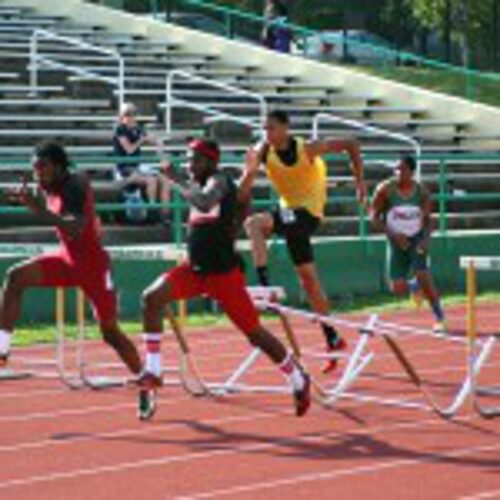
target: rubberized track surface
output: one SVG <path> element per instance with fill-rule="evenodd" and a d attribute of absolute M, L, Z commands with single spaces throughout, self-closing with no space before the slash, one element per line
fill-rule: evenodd
<path fill-rule="evenodd" d="M 0 384 L 0 499 L 166 499 L 257 498 L 261 499 L 304 498 L 417 499 L 500 498 L 500 420 L 484 421 L 466 411 L 453 422 L 446 422 L 425 411 L 409 410 L 345 399 L 332 411 L 315 407 L 305 419 L 294 418 L 288 396 L 256 394 L 234 395 L 221 400 L 192 398 L 176 387 L 161 390 L 158 412 L 153 422 L 139 423 L 135 416 L 135 391 L 126 388 L 99 392 L 66 390 L 55 380 L 32 379 Z M 461 345 L 419 337 L 403 338 L 402 345 L 430 386 L 446 401 L 464 374 L 465 351 Z M 191 334 L 192 346 L 208 379 L 222 378 L 246 353 L 245 341 L 229 327 L 196 331 Z M 379 395 L 419 399 L 382 341 L 373 340 L 376 359 L 353 389 Z M 318 327 L 295 322 L 299 338 L 306 347 L 320 346 Z M 251 378 L 258 383 L 281 382 L 281 376 L 263 359 Z M 428 313 L 398 313 L 389 319 L 410 324 L 428 323 Z M 485 370 L 483 381 L 500 381 L 500 356 L 493 356 Z M 493 329 L 500 315 L 496 307 L 486 307 L 479 315 L 485 329 Z M 112 360 L 104 346 L 90 344 L 89 355 Z M 163 348 L 168 361 L 175 359 L 172 339 L 166 339 Z M 463 311 L 457 309 L 451 312 L 456 326 L 462 327 Z M 354 332 L 346 333 L 351 342 L 355 340 Z M 270 324 L 274 331 L 279 331 L 275 322 Z M 44 349 L 30 349 L 41 354 Z"/>

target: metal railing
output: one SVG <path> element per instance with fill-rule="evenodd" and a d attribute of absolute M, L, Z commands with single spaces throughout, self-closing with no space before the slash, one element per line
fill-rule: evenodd
<path fill-rule="evenodd" d="M 209 122 L 223 121 L 224 120 L 239 123 L 243 125 L 262 130 L 268 111 L 268 105 L 265 98 L 261 94 L 249 91 L 236 86 L 194 75 L 194 74 L 180 70 L 173 70 L 168 73 L 166 78 L 165 99 L 165 128 L 167 136 L 171 135 L 173 129 L 172 124 L 174 108 L 188 108 L 205 114 L 210 115 Z M 194 99 L 182 99 L 175 97 L 175 83 L 177 79 L 189 83 L 199 84 L 212 88 L 227 92 L 228 96 L 236 96 L 245 98 L 256 102 L 258 113 L 258 119 L 253 119 L 246 117 L 240 117 L 230 113 L 225 112 L 213 106 L 195 102 Z"/>
<path fill-rule="evenodd" d="M 31 36 L 30 41 L 30 50 L 29 69 L 31 93 L 36 96 L 38 86 L 39 76 L 39 72 L 44 66 L 51 68 L 58 69 L 81 76 L 86 77 L 105 82 L 116 87 L 118 96 L 118 104 L 120 108 L 125 101 L 125 61 L 119 52 L 92 44 L 79 39 L 60 35 L 51 31 L 42 29 L 36 29 Z M 80 66 L 61 62 L 54 57 L 43 55 L 40 45 L 40 40 L 56 41 L 60 42 L 92 52 L 107 56 L 117 61 L 117 77 L 112 77 L 100 74 L 96 70 L 91 71 Z"/>
<path fill-rule="evenodd" d="M 421 162 L 422 148 L 419 142 L 409 135 L 393 132 L 382 128 L 369 125 L 359 121 L 345 118 L 327 113 L 318 113 L 313 117 L 312 132 L 313 139 L 318 139 L 320 124 L 324 121 L 332 123 L 336 123 L 355 129 L 362 130 L 373 135 L 388 138 L 408 144 L 414 151 L 415 157 L 417 164 L 416 176 L 419 181 L 421 178 Z"/>
<path fill-rule="evenodd" d="M 337 44 L 342 46 L 344 51 L 354 53 L 356 49 L 370 54 L 377 59 L 373 69 L 376 74 L 391 66 L 405 66 L 438 70 L 463 79 L 455 83 L 461 90 L 448 92 L 461 95 L 469 99 L 474 100 L 478 98 L 479 84 L 500 84 L 500 74 L 485 72 L 465 66 L 460 66 L 415 54 L 410 52 L 355 39 L 350 36 L 339 33 L 336 38 Z M 222 16 L 225 27 L 225 35 L 229 38 L 234 38 L 236 21 L 241 21 L 243 26 L 247 26 L 252 23 L 260 27 L 270 23 L 265 17 L 257 14 L 203 0 L 182 0 L 182 4 L 189 8 L 195 8 Z M 323 32 L 289 22 L 279 24 L 281 27 L 289 29 L 295 40 L 299 41 L 300 49 L 303 55 L 308 55 L 308 49 L 313 39 L 325 40 Z M 441 81 L 438 90 L 445 93 Z M 332 40 L 332 34 L 328 34 L 328 43 Z M 410 83 L 419 86 L 418 82 L 412 80 Z M 398 79 L 395 73 L 394 79 Z"/>
<path fill-rule="evenodd" d="M 479 154 L 471 155 L 431 155 L 422 153 L 421 158 L 422 163 L 431 162 L 438 165 L 437 173 L 433 175 L 433 183 L 437 183 L 437 191 L 433 194 L 432 199 L 436 204 L 437 233 L 442 236 L 447 236 L 449 232 L 449 204 L 456 202 L 465 203 L 498 202 L 500 212 L 500 192 L 468 192 L 457 195 L 450 191 L 448 182 L 454 178 L 448 173 L 448 163 L 456 164 L 463 161 L 476 162 L 483 164 L 500 164 L 500 154 L 492 155 Z M 174 241 L 178 244 L 183 243 L 185 232 L 184 217 L 189 205 L 176 193 L 168 206 L 171 210 L 173 225 Z M 346 207 L 357 207 L 357 198 L 353 195 L 336 193 L 328 198 L 328 204 Z M 127 207 L 124 203 L 97 203 L 97 211 L 102 214 L 111 214 L 125 211 Z M 268 196 L 257 197 L 253 202 L 253 206 L 258 209 L 266 209 L 276 205 L 276 199 L 271 189 Z M 358 237 L 365 240 L 369 234 L 369 224 L 366 212 L 360 209 L 359 214 Z M 25 160 L 16 167 L 13 161 L 0 158 L 0 173 L 3 169 L 2 164 L 10 172 L 18 170 L 25 170 L 29 168 L 29 163 Z M 0 216 L 5 216 L 28 213 L 26 208 L 0 205 Z M 390 157 L 383 155 L 364 155 L 365 162 L 377 162 L 389 159 L 395 160 L 398 156 L 394 154 Z M 223 162 L 243 164 L 244 159 L 242 155 L 233 155 L 222 156 Z M 99 170 L 99 162 L 108 162 L 119 158 L 101 157 L 93 157 L 91 170 Z M 142 208 L 149 210 L 156 210 L 167 207 L 159 203 L 146 203 Z M 89 158 L 84 158 L 73 167 L 77 169 L 89 168 Z M 180 167 L 185 158 L 179 157 L 172 160 L 176 167 Z M 327 159 L 341 160 L 346 158 L 340 155 L 328 155 Z M 150 162 L 152 158 L 148 155 L 145 159 Z M 427 181 L 429 177 L 424 175 L 422 180 Z M 476 177 L 471 172 L 470 179 Z M 161 160 L 157 156 L 156 163 Z M 140 157 L 133 160 L 140 161 Z"/>
<path fill-rule="evenodd" d="M 313 139 L 319 138 L 319 128 L 322 121 L 339 124 L 355 129 L 364 131 L 376 136 L 380 136 L 408 144 L 414 151 L 417 164 L 416 178 L 421 181 L 421 155 L 422 149 L 420 143 L 410 136 L 400 133 L 392 132 L 379 127 L 368 125 L 358 121 L 326 113 L 319 113 L 313 117 L 312 134 Z M 363 207 L 359 207 L 359 229 L 360 235 L 363 239 L 368 233 L 368 215 Z"/>

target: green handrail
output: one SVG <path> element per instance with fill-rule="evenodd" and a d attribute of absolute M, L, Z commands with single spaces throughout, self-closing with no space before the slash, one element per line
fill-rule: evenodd
<path fill-rule="evenodd" d="M 474 202 L 479 201 L 500 201 L 500 193 L 469 193 L 457 195 L 452 193 L 446 193 L 442 194 L 436 194 L 431 196 L 432 201 L 440 201 L 442 200 L 449 201 Z M 146 210 L 157 210 L 163 208 L 168 208 L 181 211 L 186 210 L 189 206 L 187 202 L 179 197 L 175 197 L 172 201 L 168 203 L 145 202 L 141 204 L 134 205 L 134 208 L 138 208 Z M 127 204 L 122 202 L 109 202 L 107 203 L 96 203 L 96 209 L 98 213 L 122 211 L 129 208 Z M 339 205 L 351 205 L 358 206 L 358 201 L 356 196 L 340 195 L 335 195 L 327 198 L 327 203 Z M 25 214 L 30 213 L 28 209 L 22 206 L 12 206 L 0 205 L 0 215 L 9 214 Z M 252 202 L 253 206 L 259 208 L 266 208 L 273 207 L 277 204 L 275 199 L 259 199 Z M 360 209 L 364 214 L 366 219 L 366 210 Z"/>
<path fill-rule="evenodd" d="M 443 159 L 439 164 L 439 226 L 439 230 L 441 234 L 445 234 L 447 230 L 446 207 L 446 201 L 445 196 L 447 188 L 447 179 L 446 164 Z"/>
<path fill-rule="evenodd" d="M 438 203 L 439 231 L 444 236 L 447 231 L 447 203 L 451 201 L 466 202 L 477 202 L 500 201 L 500 193 L 466 193 L 458 195 L 448 192 L 448 173 L 447 168 L 448 162 L 467 161 L 487 162 L 500 161 L 500 154 L 476 153 L 472 154 L 424 154 L 422 158 L 431 159 L 439 162 L 439 169 L 438 182 L 439 190 L 438 194 L 432 196 L 432 200 Z M 172 200 L 169 204 L 153 203 L 146 203 L 140 207 L 147 210 L 157 210 L 163 208 L 171 208 L 174 231 L 174 241 L 178 244 L 182 244 L 184 237 L 184 213 L 189 206 L 175 189 Z M 124 203 L 100 203 L 96 206 L 98 213 L 114 213 L 124 211 L 128 206 Z M 357 202 L 355 196 L 333 195 L 328 198 L 327 202 L 331 204 L 356 206 Z M 369 224 L 367 215 L 364 209 L 359 208 L 359 235 L 363 240 L 369 234 Z M 254 200 L 253 206 L 259 208 L 267 208 L 276 206 L 277 199 L 273 190 L 269 188 L 269 195 L 267 199 Z M 77 169 L 88 162 L 94 162 L 114 160 L 123 160 L 123 158 L 106 157 L 99 157 L 85 158 L 86 161 L 73 160 Z M 24 207 L 0 206 L 0 215 L 12 215 L 28 212 Z M 393 159 L 399 155 L 394 154 L 385 155 L 376 154 L 364 156 L 379 159 Z M 224 159 L 234 161 L 243 162 L 243 155 L 227 154 Z M 185 155 L 176 155 L 173 159 L 174 164 L 178 169 Z M 153 155 L 130 159 L 132 162 L 157 159 Z M 12 159 L 8 161 L 0 156 L 0 163 L 6 161 L 5 165 L 11 172 L 13 165 Z M 332 159 L 345 159 L 344 155 L 327 155 Z M 22 165 L 31 165 L 28 161 L 24 159 L 20 161 Z"/>
<path fill-rule="evenodd" d="M 473 99 L 474 95 L 474 78 L 479 78 L 500 83 L 500 74 L 485 72 L 467 67 L 459 66 L 449 63 L 429 58 L 405 51 L 393 49 L 392 48 L 352 39 L 348 36 L 339 35 L 339 39 L 348 47 L 368 49 L 380 55 L 385 55 L 387 60 L 391 59 L 402 63 L 408 62 L 436 69 L 446 70 L 466 77 L 466 96 Z M 200 8 L 224 15 L 226 22 L 233 24 L 232 18 L 237 18 L 243 20 L 250 21 L 262 24 L 268 22 L 264 16 L 252 13 L 235 8 L 208 2 L 204 0 L 181 0 L 185 5 Z M 321 36 L 321 32 L 316 30 L 293 23 L 289 22 L 281 24 L 290 29 L 294 34 L 304 38 L 315 36 Z"/>
<path fill-rule="evenodd" d="M 81 165 L 93 164 L 97 170 L 100 163 L 108 166 L 113 166 L 117 163 L 159 163 L 160 157 L 153 155 L 146 155 L 128 159 L 111 155 L 95 156 L 86 156 L 72 155 L 72 165 L 77 168 Z M 496 152 L 486 153 L 429 153 L 423 152 L 419 159 L 425 162 L 439 162 L 443 161 L 448 162 L 458 161 L 463 162 L 500 162 L 500 153 Z M 0 170 L 10 170 L 16 166 L 31 166 L 31 161 L 26 155 L 18 156 L 9 156 L 0 154 Z M 363 153 L 363 159 L 373 161 L 389 161 L 399 158 L 400 154 L 396 152 L 378 153 Z M 245 157 L 245 153 L 223 153 L 221 157 L 221 162 L 226 163 L 235 162 L 242 163 Z M 337 161 L 346 159 L 346 155 L 333 154 L 329 154 L 324 157 L 327 160 Z M 172 157 L 176 161 L 186 161 L 186 153 L 177 153 Z"/>

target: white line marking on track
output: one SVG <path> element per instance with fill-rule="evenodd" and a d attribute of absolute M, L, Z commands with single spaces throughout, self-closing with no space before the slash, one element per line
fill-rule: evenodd
<path fill-rule="evenodd" d="M 271 443 L 264 443 L 236 446 L 227 449 L 188 453 L 177 455 L 168 455 L 160 457 L 91 468 L 82 468 L 64 472 L 59 472 L 3 481 L 0 485 L 0 490 L 16 487 L 64 480 L 68 480 L 104 474 L 117 473 L 150 467 L 218 457 L 222 457 L 277 448 L 292 441 L 310 443 L 319 442 L 336 437 L 340 437 L 345 434 L 345 430 L 341 432 L 326 433 L 319 436 L 293 436 L 275 440 Z M 418 421 L 382 426 L 350 431 L 350 434 L 371 434 L 402 429 L 412 429 L 429 425 L 450 425 L 441 419 L 432 418 Z M 469 447 L 469 451 L 487 451 L 500 449 L 500 444 L 493 446 L 480 447 L 473 449 Z M 408 461 L 395 461 L 404 464 Z M 394 461 L 388 465 L 394 466 Z M 463 422 L 471 419 L 462 419 Z M 441 453 L 440 457 L 445 456 Z"/>
<path fill-rule="evenodd" d="M 369 474 L 385 470 L 412 466 L 416 466 L 428 463 L 440 462 L 445 458 L 457 458 L 484 451 L 495 451 L 500 449 L 500 444 L 499 444 L 457 449 L 449 452 L 441 453 L 435 457 L 423 457 L 419 459 L 413 459 L 391 460 L 376 464 L 350 468 L 328 472 L 306 474 L 265 482 L 257 482 L 246 485 L 237 486 L 232 488 L 222 489 L 191 495 L 175 497 L 175 500 L 202 500 L 220 497 L 225 497 L 229 496 L 236 498 L 238 494 L 274 489 L 285 486 L 289 486 L 306 483 L 306 482 L 329 481 L 342 477 Z M 478 497 L 481 498 L 492 498 L 490 497 Z"/>
<path fill-rule="evenodd" d="M 33 420 L 46 419 L 59 417 L 80 416 L 87 414 L 103 411 L 110 412 L 122 410 L 126 408 L 131 408 L 135 407 L 135 403 L 121 403 L 119 404 L 104 406 L 92 406 L 84 408 L 68 409 L 51 412 L 42 412 L 19 415 L 0 416 L 0 422 L 25 422 Z M 456 372 L 463 369 L 462 365 L 456 366 L 442 367 L 439 369 L 425 370 L 421 370 L 420 374 L 425 375 L 448 372 Z M 272 366 L 267 367 L 261 367 L 254 369 L 253 373 L 260 373 L 275 372 L 276 368 Z M 193 398 L 189 396 L 183 396 L 168 401 L 168 405 L 174 402 L 179 402 Z M 385 377 L 400 375 L 401 371 L 384 374 Z M 485 367 L 494 366 L 499 363 L 493 363 L 491 364 L 486 364 Z M 214 375 L 212 373 L 206 374 L 207 379 Z M 417 391 L 414 395 L 418 395 Z"/>
<path fill-rule="evenodd" d="M 80 416 L 96 412 L 103 411 L 109 412 L 122 410 L 122 409 L 135 407 L 135 403 L 124 403 L 116 405 L 88 407 L 84 409 L 70 409 L 51 412 L 43 412 L 19 415 L 0 416 L 0 422 L 27 422 L 31 420 L 54 418 L 61 416 Z M 456 372 L 463 369 L 463 365 L 457 365 L 453 366 L 449 365 L 438 369 L 421 370 L 420 375 L 427 375 L 439 373 Z M 271 365 L 267 367 L 260 367 L 255 369 L 252 373 L 260 373 L 275 372 L 275 367 Z M 175 402 L 180 402 L 191 398 L 189 396 L 185 396 L 169 400 L 168 404 Z M 399 371 L 395 372 L 384 373 L 385 377 L 397 376 L 403 374 Z M 485 368 L 499 365 L 498 362 L 485 364 Z M 214 373 L 207 373 L 203 375 L 208 379 L 214 375 Z M 361 377 L 361 380 L 366 380 L 368 377 Z M 28 393 L 25 397 L 32 397 Z M 393 356 L 389 352 L 387 356 Z M 418 395 L 417 391 L 415 394 Z"/>
<path fill-rule="evenodd" d="M 74 409 L 68 409 L 51 412 L 46 412 L 32 413 L 23 415 L 1 416 L 0 418 L 0 422 L 20 422 L 43 419 L 50 419 L 56 417 L 81 416 L 90 413 L 103 411 L 107 412 L 116 410 L 116 411 L 136 406 L 132 403 L 123 403 L 115 405 L 89 406 L 89 407 Z"/>
<path fill-rule="evenodd" d="M 500 490 L 493 490 L 489 491 L 486 491 L 462 497 L 458 500 L 484 500 L 499 499 L 500 497 Z"/>
<path fill-rule="evenodd" d="M 0 398 L 3 402 L 7 399 L 28 399 L 39 396 L 51 395 L 53 396 L 58 395 L 56 396 L 62 395 L 66 396 L 70 393 L 66 387 L 62 387 L 50 389 L 38 389 L 28 390 L 24 387 L 18 391 L 10 393 L 0 393 Z"/>
<path fill-rule="evenodd" d="M 94 433 L 90 432 L 86 435 L 59 441 L 52 439 L 47 439 L 39 441 L 22 443 L 22 444 L 6 446 L 0 446 L 0 453 L 9 452 L 16 452 L 42 448 L 48 446 L 58 446 L 77 444 L 81 442 L 124 437 L 131 435 L 138 436 L 145 436 L 160 431 L 170 431 L 185 428 L 186 424 L 174 423 L 163 424 L 146 427 L 142 427 L 127 428 L 110 432 L 100 433 Z M 216 425 L 226 423 L 244 422 L 258 420 L 288 416 L 288 412 L 281 412 L 273 414 L 267 413 L 256 412 L 249 415 L 231 415 L 220 418 L 203 420 L 203 424 L 210 425 Z"/>

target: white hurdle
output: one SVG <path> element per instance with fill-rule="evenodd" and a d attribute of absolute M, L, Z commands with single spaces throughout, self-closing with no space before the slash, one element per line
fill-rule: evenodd
<path fill-rule="evenodd" d="M 484 386 L 479 383 L 479 372 L 473 369 L 474 365 L 483 354 L 484 347 L 477 353 L 477 347 L 480 342 L 477 337 L 477 306 L 476 301 L 478 289 L 478 283 L 477 272 L 496 272 L 500 271 L 500 256 L 465 256 L 460 258 L 460 268 L 466 271 L 467 303 L 467 334 L 469 345 L 468 360 L 471 382 L 473 390 L 473 404 L 476 411 L 484 418 L 495 418 L 500 416 L 500 406 L 486 406 L 481 401 L 482 397 L 500 397 L 500 386 Z M 500 339 L 500 333 L 490 335 L 485 343 L 488 347 L 488 353 L 484 354 L 485 362 L 495 349 Z"/>
<path fill-rule="evenodd" d="M 291 308 L 275 302 L 263 302 L 259 304 L 263 309 L 270 310 L 284 316 L 296 316 L 317 323 L 329 324 L 336 327 L 349 327 L 359 333 L 359 339 L 352 353 L 347 356 L 347 364 L 339 379 L 331 388 L 321 389 L 324 406 L 331 406 L 342 398 L 354 399 L 360 401 L 409 409 L 416 409 L 434 412 L 442 418 L 449 419 L 456 415 L 474 394 L 474 378 L 478 376 L 491 354 L 497 339 L 492 337 L 480 345 L 480 349 L 471 366 L 471 370 L 457 386 L 456 391 L 447 405 L 441 404 L 433 394 L 428 390 L 419 374 L 397 342 L 397 337 L 406 337 L 412 335 L 434 337 L 453 342 L 459 342 L 466 349 L 467 341 L 463 339 L 457 339 L 428 331 L 382 321 L 375 315 L 371 315 L 365 323 L 348 320 L 332 315 L 324 316 Z M 404 370 L 410 381 L 418 390 L 422 397 L 421 401 L 404 398 L 391 398 L 357 392 L 348 392 L 349 388 L 359 377 L 364 369 L 373 358 L 374 354 L 367 348 L 371 339 L 377 337 L 383 339 Z"/>
<path fill-rule="evenodd" d="M 366 324 L 358 323 L 331 317 L 322 318 L 315 314 L 282 305 L 279 301 L 285 298 L 284 288 L 279 287 L 247 287 L 255 306 L 261 311 L 275 313 L 278 317 L 285 332 L 286 339 L 295 355 L 303 364 L 307 361 L 303 358 L 316 359 L 337 359 L 346 361 L 346 367 L 341 373 L 339 379 L 332 387 L 324 388 L 313 381 L 315 392 L 316 400 L 325 406 L 330 406 L 339 399 L 359 376 L 373 358 L 373 352 L 368 350 L 369 340 L 372 334 L 371 326 L 376 317 L 371 317 Z M 309 320 L 315 323 L 319 321 L 347 325 L 358 330 L 360 335 L 351 353 L 338 353 L 326 354 L 302 353 L 297 340 L 289 323 L 289 318 L 294 316 Z M 216 396 L 225 396 L 230 394 L 246 392 L 253 393 L 290 394 L 291 390 L 287 384 L 275 385 L 259 385 L 244 383 L 245 377 L 249 374 L 263 354 L 259 348 L 253 348 L 243 360 L 224 381 L 214 383 L 200 382 L 204 387 L 205 394 Z"/>
<path fill-rule="evenodd" d="M 64 289 L 57 289 L 55 297 L 55 323 L 54 344 L 55 352 L 53 357 L 18 356 L 14 353 L 12 362 L 13 368 L 9 367 L 0 369 L 0 380 L 18 380 L 30 377 L 57 378 L 71 389 L 79 389 L 85 387 L 96 389 L 104 389 L 124 386 L 133 381 L 128 374 L 115 375 L 111 374 L 116 370 L 124 371 L 124 363 L 96 363 L 90 357 L 87 351 L 88 344 L 85 312 L 85 299 L 83 294 L 80 290 L 76 290 L 75 309 L 77 332 L 76 340 L 70 342 L 66 334 L 66 323 L 65 318 L 67 306 L 67 299 Z M 185 257 L 185 250 L 176 246 L 160 245 L 139 245 L 141 246 L 117 247 L 112 246 L 107 248 L 112 260 L 131 261 L 178 261 Z M 51 245 L 14 245 L 0 245 L 0 260 L 7 260 L 32 257 L 56 250 L 58 247 Z M 165 385 L 179 385 L 178 367 L 168 370 L 165 374 L 174 374 L 171 378 L 165 377 Z M 74 362 L 72 367 L 69 366 L 68 352 L 73 347 Z"/>

